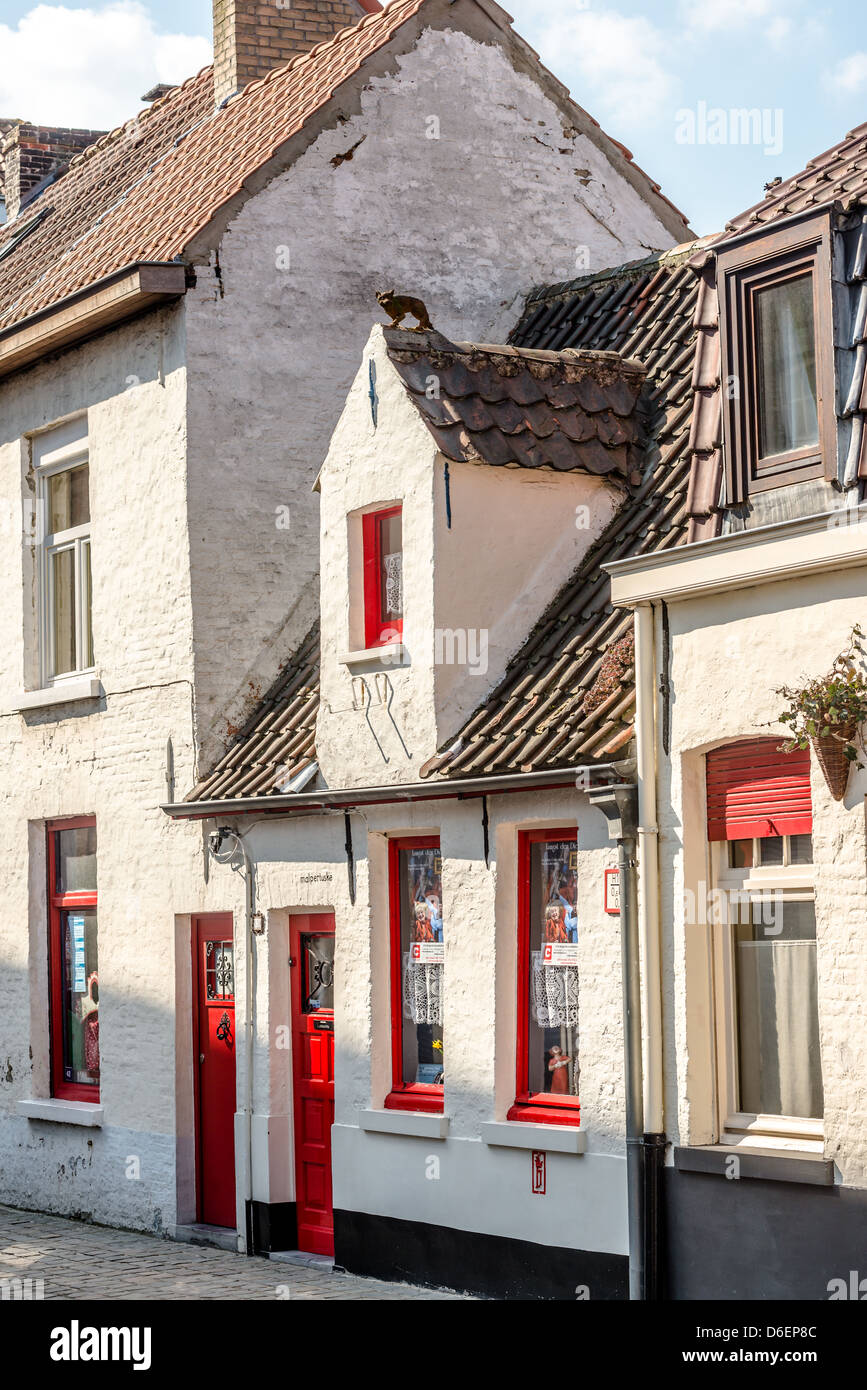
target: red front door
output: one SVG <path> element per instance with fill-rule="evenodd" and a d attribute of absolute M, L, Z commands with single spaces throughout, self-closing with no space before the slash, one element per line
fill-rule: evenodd
<path fill-rule="evenodd" d="M 230 913 L 194 918 L 193 930 L 196 967 L 196 1005 L 197 1128 L 196 1139 L 198 1218 L 204 1224 L 235 1228 L 236 1221 L 234 1143 L 234 1117 L 236 1102 L 233 920 Z"/>
<path fill-rule="evenodd" d="M 292 1008 L 296 1191 L 299 1250 L 322 1254 L 334 1254 L 331 1163 L 331 1130 L 334 1114 L 334 1023 L 333 1000 L 334 922 L 332 914 L 315 914 L 291 918 L 290 947 L 292 963 Z"/>

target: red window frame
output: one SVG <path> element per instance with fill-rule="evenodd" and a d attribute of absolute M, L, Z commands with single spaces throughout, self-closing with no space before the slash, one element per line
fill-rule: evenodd
<path fill-rule="evenodd" d="M 433 848 L 440 849 L 440 836 L 421 836 L 389 840 L 388 883 L 389 887 L 390 979 L 392 1062 L 392 1088 L 385 1101 L 385 1109 L 442 1114 L 444 1107 L 444 1086 L 422 1083 L 404 1083 L 403 1078 L 403 990 L 400 909 L 401 905 L 400 868 L 399 854 L 401 850 Z"/>
<path fill-rule="evenodd" d="M 402 515 L 402 505 L 397 505 L 364 514 L 362 518 L 363 546 L 363 570 L 365 647 L 369 649 L 390 645 L 401 640 L 403 635 L 403 617 L 396 619 L 385 619 L 382 614 L 381 595 L 381 570 L 382 550 L 381 539 L 382 523 L 392 517 Z M 390 632 L 388 637 L 383 636 L 384 631 Z"/>
<path fill-rule="evenodd" d="M 580 1098 L 571 1096 L 554 1096 L 547 1092 L 531 1092 L 529 1086 L 529 1015 L 530 889 L 531 846 L 537 843 L 572 840 L 577 844 L 578 835 L 576 826 L 525 831 L 519 832 L 518 843 L 517 1015 L 516 1080 L 516 1101 L 507 1113 L 509 1121 L 576 1126 L 580 1125 Z"/>
<path fill-rule="evenodd" d="M 97 891 L 57 892 L 56 832 L 69 829 L 82 829 L 97 826 L 94 815 L 47 822 L 47 886 L 49 945 L 50 1049 L 50 1064 L 52 1095 L 56 1098 L 98 1104 L 100 1097 L 100 1086 L 66 1081 L 64 1077 L 63 1038 L 63 966 L 61 946 L 61 912 L 77 908 L 97 908 Z"/>

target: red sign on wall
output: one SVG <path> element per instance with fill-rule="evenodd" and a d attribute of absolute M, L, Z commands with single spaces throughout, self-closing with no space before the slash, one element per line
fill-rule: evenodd
<path fill-rule="evenodd" d="M 613 915 L 620 915 L 620 874 L 618 868 L 610 868 L 605 870 L 604 879 L 604 912 Z"/>
<path fill-rule="evenodd" d="M 537 1195 L 546 1195 L 546 1153 L 542 1151 L 533 1151 L 531 1155 L 531 1176 L 532 1194 Z"/>

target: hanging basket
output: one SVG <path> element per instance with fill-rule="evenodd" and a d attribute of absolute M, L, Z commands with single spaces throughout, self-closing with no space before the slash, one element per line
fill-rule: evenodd
<path fill-rule="evenodd" d="M 811 738 L 811 744 L 834 801 L 840 801 L 844 798 L 848 784 L 852 763 L 845 753 L 846 746 L 853 744 L 858 728 L 854 725 L 840 726 L 840 733 Z"/>

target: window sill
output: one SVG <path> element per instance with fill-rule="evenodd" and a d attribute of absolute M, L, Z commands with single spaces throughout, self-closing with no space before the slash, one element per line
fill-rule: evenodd
<path fill-rule="evenodd" d="M 384 1109 L 388 1111 L 407 1111 L 413 1113 L 427 1113 L 442 1114 L 444 1107 L 444 1090 L 442 1086 L 437 1087 L 418 1083 L 403 1089 L 391 1091 L 385 1099 Z"/>
<path fill-rule="evenodd" d="M 732 1156 L 738 1159 L 739 1177 L 824 1186 L 834 1186 L 834 1162 L 816 1154 L 800 1153 L 769 1147 L 761 1149 L 734 1144 L 727 1147 L 723 1145 L 674 1148 L 674 1158 L 676 1170 L 730 1176 Z"/>
<path fill-rule="evenodd" d="M 580 1123 L 580 1102 L 573 1105 L 544 1105 L 530 1101 L 518 1100 L 508 1111 L 506 1118 L 509 1122 L 527 1123 L 541 1125 L 554 1125 L 562 1127 L 578 1127 Z"/>
<path fill-rule="evenodd" d="M 389 667 L 404 665 L 405 647 L 401 641 L 380 646 L 357 651 L 349 651 L 338 654 L 338 662 L 343 665 L 350 666 L 369 664 Z"/>
<path fill-rule="evenodd" d="M 538 1124 L 512 1120 L 505 1122 L 484 1122 L 481 1127 L 481 1138 L 487 1145 L 583 1155 L 586 1149 L 586 1132 L 574 1124 L 552 1123 Z"/>
<path fill-rule="evenodd" d="M 26 1099 L 17 1101 L 16 1106 L 17 1112 L 32 1120 L 42 1120 L 65 1124 L 93 1127 L 101 1127 L 103 1123 L 103 1106 L 99 1103 L 70 1101 L 56 1098 Z"/>
<path fill-rule="evenodd" d="M 441 1113 L 428 1113 L 388 1109 L 390 1110 L 366 1110 L 360 1112 L 359 1122 L 362 1129 L 371 1132 L 435 1139 L 443 1139 L 447 1138 L 450 1121 L 449 1117 Z"/>
<path fill-rule="evenodd" d="M 22 712 L 82 701 L 99 699 L 104 693 L 101 681 L 95 677 L 85 677 L 21 694 L 14 708 L 16 712 Z"/>

